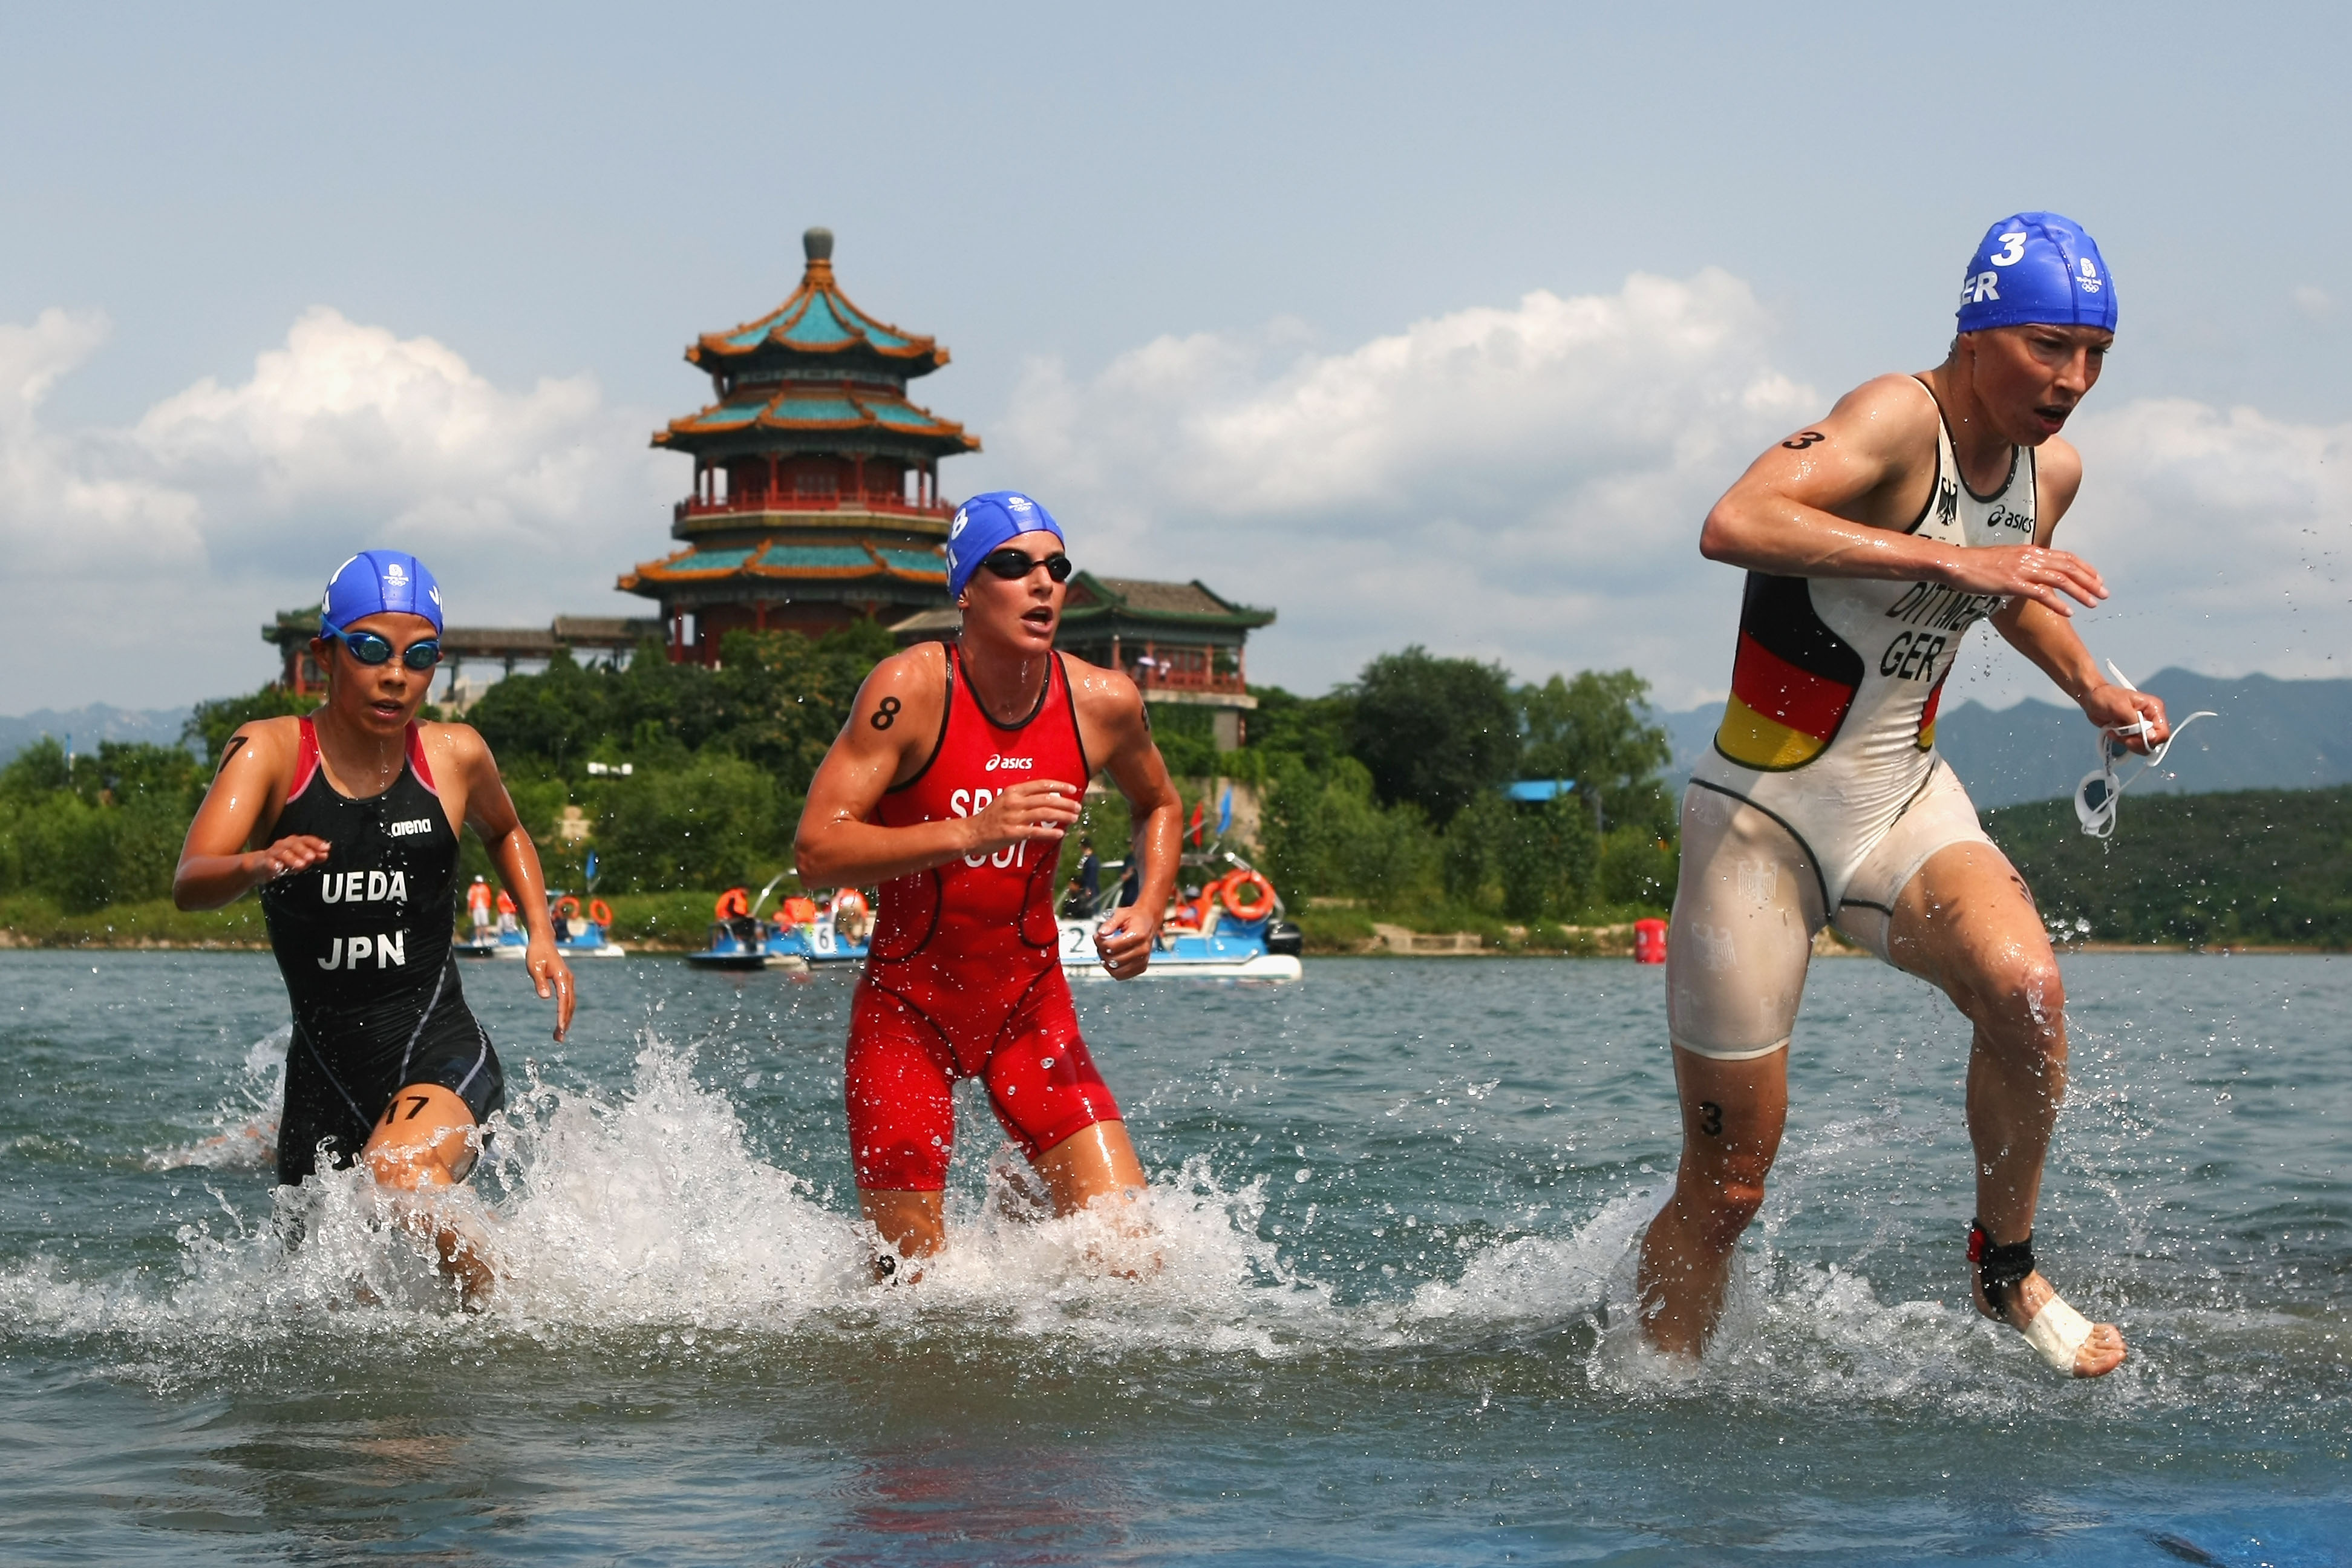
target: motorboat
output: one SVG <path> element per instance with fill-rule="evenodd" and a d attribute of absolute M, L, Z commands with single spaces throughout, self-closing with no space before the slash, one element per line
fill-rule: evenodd
<path fill-rule="evenodd" d="M 584 905 L 578 897 L 557 889 L 549 889 L 547 895 L 558 952 L 568 960 L 625 957 L 625 949 L 609 938 L 614 913 L 604 900 L 592 895 Z M 521 960 L 528 955 L 529 931 L 512 920 L 505 920 L 491 939 L 453 942 L 453 950 L 462 957 Z"/>
<path fill-rule="evenodd" d="M 1184 866 L 1209 873 L 1197 889 L 1178 902 L 1162 924 L 1142 978 L 1221 980 L 1285 984 L 1303 978 L 1303 934 L 1283 916 L 1280 900 L 1270 880 L 1234 854 L 1222 851 L 1213 856 L 1186 855 Z M 1058 926 L 1060 956 L 1066 977 L 1073 981 L 1110 981 L 1096 944 L 1097 928 L 1118 907 L 1118 889 L 1116 885 L 1090 908 L 1082 894 L 1065 906 Z"/>

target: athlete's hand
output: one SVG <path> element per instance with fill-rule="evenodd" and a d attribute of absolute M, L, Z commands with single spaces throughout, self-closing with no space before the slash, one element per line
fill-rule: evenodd
<path fill-rule="evenodd" d="M 1139 904 L 1118 909 L 1097 928 L 1096 944 L 1107 973 L 1116 980 L 1130 980 L 1142 974 L 1147 968 L 1160 922 Z"/>
<path fill-rule="evenodd" d="M 1058 842 L 1080 814 L 1081 787 L 1059 781 L 1036 779 L 1011 785 L 974 816 L 965 818 L 971 839 L 967 855 L 994 852 L 1028 841 Z"/>
<path fill-rule="evenodd" d="M 552 940 L 534 938 L 528 946 L 525 967 L 535 984 L 538 995 L 543 1000 L 552 995 L 557 1004 L 558 1016 L 552 1037 L 559 1042 L 564 1040 L 573 1013 L 576 1000 L 572 972 L 555 949 Z"/>
<path fill-rule="evenodd" d="M 263 883 L 301 871 L 327 858 L 331 850 L 331 843 L 315 836 L 295 835 L 278 840 L 256 854 L 257 858 L 252 868 Z"/>
<path fill-rule="evenodd" d="M 2162 700 L 2152 694 L 2113 684 L 2102 684 L 2084 693 L 2078 700 L 2084 711 L 2097 727 L 2111 733 L 2125 731 L 2145 720 L 2152 726 L 2144 731 L 2118 735 L 2124 744 L 2136 752 L 2146 753 L 2163 744 L 2172 733 Z"/>
<path fill-rule="evenodd" d="M 2109 596 L 2101 577 L 2089 563 L 2069 552 L 2036 545 L 1963 548 L 1951 552 L 1952 558 L 1941 574 L 1943 583 L 1964 591 L 2032 599 L 2063 616 L 2072 616 L 2068 597 L 2090 607 Z"/>

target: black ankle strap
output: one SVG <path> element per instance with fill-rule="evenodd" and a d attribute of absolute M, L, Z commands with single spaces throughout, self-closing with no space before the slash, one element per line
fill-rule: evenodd
<path fill-rule="evenodd" d="M 1980 1220 L 1972 1220 L 1967 1256 L 1977 1267 L 1979 1282 L 1988 1303 L 1998 1312 L 2008 1312 L 2007 1294 L 2036 1270 L 2032 1235 L 2020 1241 L 2009 1244 L 1993 1244 Z"/>

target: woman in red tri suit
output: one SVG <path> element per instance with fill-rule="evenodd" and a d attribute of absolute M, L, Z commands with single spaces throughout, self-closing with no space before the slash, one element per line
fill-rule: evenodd
<path fill-rule="evenodd" d="M 1131 803 L 1143 896 L 1108 919 L 1096 937 L 1108 973 L 1123 981 L 1143 973 L 1176 872 L 1181 810 L 1131 680 L 1053 649 L 1070 567 L 1058 524 L 1028 496 L 1004 490 L 971 499 L 958 510 L 949 542 L 949 587 L 964 616 L 954 644 L 923 644 L 885 659 L 865 681 L 849 721 L 814 776 L 796 840 L 797 870 L 807 886 L 882 886 L 867 965 L 855 999 L 844 1082 L 860 1206 L 886 1246 L 878 1271 L 936 1252 L 944 1241 L 942 1194 L 954 1137 L 952 1084 L 982 1079 L 998 1118 L 1043 1177 L 1060 1214 L 1143 1187 L 1143 1175 L 1114 1100 L 1083 1042 L 1059 959 L 1052 899 L 1061 842 L 1094 770 L 1105 769 Z"/>

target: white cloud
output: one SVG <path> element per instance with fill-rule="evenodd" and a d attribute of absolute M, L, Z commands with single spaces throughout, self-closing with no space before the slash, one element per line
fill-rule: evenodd
<path fill-rule="evenodd" d="M 1824 411 L 1832 400 L 1774 368 L 1769 318 L 1740 280 L 1711 269 L 1683 282 L 1636 275 L 1616 294 L 1567 299 L 1538 291 L 1512 309 L 1467 309 L 1338 353 L 1302 351 L 1297 326 L 1153 341 L 1081 382 L 1051 362 L 1031 367 L 995 447 L 1076 529 L 1086 563 L 1116 574 L 1199 577 L 1232 597 L 1276 605 L 1282 620 L 1253 641 L 1253 676 L 1314 691 L 1352 674 L 1370 655 L 1419 640 L 1442 652 L 1500 659 L 1524 678 L 1579 668 L 1631 666 L 1651 678 L 1662 704 L 1679 708 L 1720 693 L 1727 681 L 1740 576 L 1697 557 L 1697 527 L 1709 505 L 1769 441 Z M 2060 540 L 2100 565 L 2116 597 L 2081 620 L 2095 650 L 2137 675 L 2178 663 L 2215 674 L 2336 675 L 2348 630 L 2341 552 L 2352 521 L 2345 430 L 2157 399 L 2085 415 L 2071 433 L 2085 453 L 2087 482 Z M 2041 674 L 1980 632 L 1958 689 L 1997 702 L 2049 690 Z"/>
<path fill-rule="evenodd" d="M 1670 701 L 1720 686 L 1738 578 L 1697 562 L 1696 531 L 1708 503 L 1756 449 L 1818 409 L 1821 400 L 1769 363 L 1769 321 L 1744 282 L 1712 268 L 1685 281 L 1635 275 L 1617 294 L 1565 299 L 1539 290 L 1510 309 L 1465 309 L 1336 354 L 1298 351 L 1297 328 L 1161 339 L 1123 356 L 1082 385 L 1054 363 L 1033 365 L 1000 432 L 999 449 L 1085 531 L 1082 552 L 1114 573 L 1200 577 L 1230 596 L 1276 605 L 1283 620 L 1260 638 L 1256 674 L 1313 689 L 1352 673 L 1370 655 L 1411 641 L 1503 661 L 1528 676 L 1562 668 L 1630 665 L 1653 674 Z"/>
<path fill-rule="evenodd" d="M 13 668 L 39 672 L 15 706 L 63 705 L 95 700 L 153 707 L 256 686 L 271 667 L 255 629 L 277 609 L 309 600 L 338 561 L 370 544 L 414 549 L 435 565 L 460 623 L 540 624 L 556 611 L 614 608 L 613 576 L 664 547 L 670 492 L 686 488 L 679 464 L 646 449 L 647 415 L 606 407 L 593 378 L 545 379 L 520 393 L 494 386 L 444 344 L 359 323 L 322 307 L 310 311 L 234 385 L 208 378 L 155 405 L 127 429 L 57 430 L 39 417 L 48 389 L 102 344 L 103 321 L 49 310 L 28 327 L 0 326 L 0 560 L 21 592 L 0 643 Z"/>
<path fill-rule="evenodd" d="M 2183 399 L 2146 399 L 2104 413 L 2087 413 L 2073 436 L 2084 452 L 2086 478 L 2082 498 L 2059 539 L 2097 564 L 2114 597 L 2081 617 L 2087 641 L 2134 676 L 2173 663 L 2219 676 L 2264 671 L 2283 678 L 2352 675 L 2342 658 L 2352 621 L 2347 601 L 2347 547 L 2352 544 L 2352 426 L 2322 426 L 2283 422 L 2244 406 L 2225 411 Z"/>
<path fill-rule="evenodd" d="M 40 407 L 58 382 L 100 348 L 110 329 L 103 316 L 52 309 L 26 326 L 0 322 L 0 567 L 19 589 L 49 580 L 110 572 L 112 563 L 128 557 L 142 563 L 136 570 L 185 570 L 203 559 L 194 501 L 137 473 L 138 455 L 118 435 L 73 439 L 44 428 Z M 20 596 L 17 614 L 29 607 Z"/>

